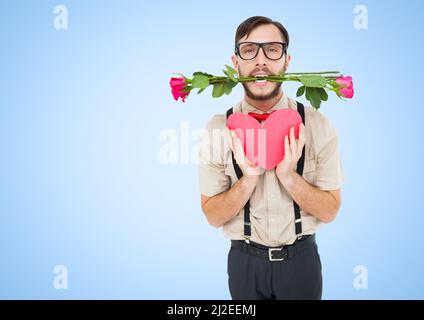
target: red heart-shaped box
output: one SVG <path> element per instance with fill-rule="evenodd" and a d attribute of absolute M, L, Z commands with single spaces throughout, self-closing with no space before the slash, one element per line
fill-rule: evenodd
<path fill-rule="evenodd" d="M 260 167 L 269 170 L 273 170 L 284 157 L 284 137 L 289 134 L 290 127 L 294 127 L 295 138 L 298 139 L 299 130 L 299 126 L 302 122 L 302 118 L 297 111 L 290 109 L 280 109 L 271 113 L 266 120 L 261 123 L 251 116 L 241 113 L 234 113 L 230 115 L 227 122 L 227 126 L 230 130 L 234 130 L 241 141 L 243 145 L 245 154 L 248 159 Z"/>

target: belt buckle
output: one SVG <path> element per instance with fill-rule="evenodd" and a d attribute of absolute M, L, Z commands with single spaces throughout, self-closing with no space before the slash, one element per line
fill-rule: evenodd
<path fill-rule="evenodd" d="M 269 248 L 268 250 L 269 260 L 272 261 L 282 261 L 286 258 L 285 257 L 281 258 L 273 258 L 272 253 L 274 251 L 280 251 L 284 250 L 284 247 L 280 248 Z"/>

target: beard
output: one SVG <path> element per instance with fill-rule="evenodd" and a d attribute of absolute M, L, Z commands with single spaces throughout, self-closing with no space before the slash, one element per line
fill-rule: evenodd
<path fill-rule="evenodd" d="M 242 84 L 244 88 L 246 95 L 250 98 L 254 100 L 261 101 L 263 101 L 271 99 L 275 97 L 279 94 L 282 83 L 274 82 L 275 86 L 275 87 L 272 91 L 267 94 L 263 94 L 259 95 L 253 93 L 249 88 L 246 83 L 243 82 Z"/>
<path fill-rule="evenodd" d="M 276 84 L 275 85 L 274 89 L 270 92 L 266 94 L 257 94 L 253 93 L 245 82 L 242 82 L 246 95 L 250 98 L 254 100 L 261 101 L 263 101 L 271 99 L 275 97 L 280 93 L 282 84 L 281 82 L 272 82 L 272 84 Z M 284 74 L 285 73 L 287 68 L 285 67 L 284 66 L 280 74 Z M 241 76 L 240 68 L 238 68 L 238 72 Z"/>

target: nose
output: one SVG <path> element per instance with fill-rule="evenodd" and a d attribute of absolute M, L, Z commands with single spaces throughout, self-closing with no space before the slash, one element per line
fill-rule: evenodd
<path fill-rule="evenodd" d="M 267 60 L 268 60 L 266 56 L 265 57 L 264 48 L 262 47 L 258 49 L 260 50 L 259 51 L 255 59 L 256 61 L 256 65 L 265 65 Z"/>

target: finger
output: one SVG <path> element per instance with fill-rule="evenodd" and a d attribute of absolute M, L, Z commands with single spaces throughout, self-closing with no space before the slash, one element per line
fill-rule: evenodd
<path fill-rule="evenodd" d="M 245 170 L 247 175 L 256 175 L 260 174 L 257 169 L 257 166 L 251 161 L 246 157 L 245 160 L 247 165 Z"/>
<path fill-rule="evenodd" d="M 247 166 L 246 173 L 248 175 L 253 175 L 257 176 L 258 175 L 262 175 L 265 171 L 266 170 L 262 168 L 255 165 Z"/>
<path fill-rule="evenodd" d="M 284 139 L 284 146 L 285 154 L 284 159 L 288 158 L 289 160 L 291 157 L 291 153 L 288 139 L 288 135 L 286 135 Z"/>
<path fill-rule="evenodd" d="M 291 127 L 290 130 L 290 146 L 292 155 L 296 155 L 297 153 L 297 144 L 294 133 L 294 127 Z"/>
<path fill-rule="evenodd" d="M 305 146 L 306 140 L 306 129 L 303 123 L 300 125 L 299 132 L 298 147 L 298 151 L 299 155 L 301 153 L 304 146 Z"/>
<path fill-rule="evenodd" d="M 250 160 L 246 157 L 246 161 L 247 165 L 249 165 L 251 167 L 256 167 L 256 164 Z"/>

